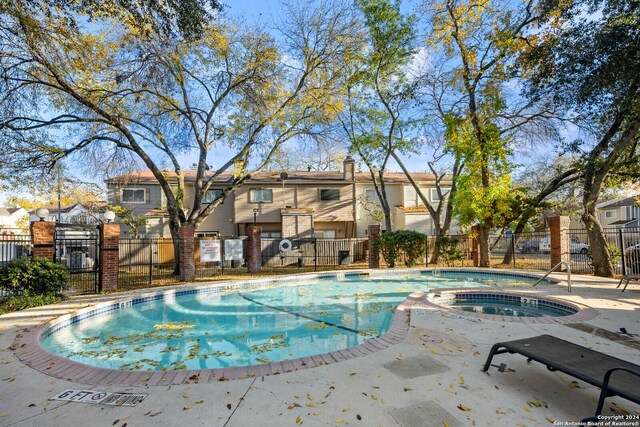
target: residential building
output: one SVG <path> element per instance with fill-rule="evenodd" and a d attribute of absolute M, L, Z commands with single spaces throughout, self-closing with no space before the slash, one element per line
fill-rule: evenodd
<path fill-rule="evenodd" d="M 341 171 L 269 171 L 256 173 L 243 185 L 230 194 L 196 229 L 196 236 L 234 236 L 245 235 L 247 227 L 255 223 L 263 228 L 263 237 L 301 237 L 340 238 L 366 235 L 368 225 L 380 222 L 375 214 L 377 199 L 369 173 L 356 173 L 354 159 L 346 158 Z M 130 208 L 135 215 L 147 217 L 148 222 L 143 234 L 148 237 L 170 237 L 165 195 L 151 171 L 141 171 L 117 177 L 107 181 L 108 203 Z M 394 229 L 407 228 L 429 233 L 433 233 L 433 221 L 403 173 L 387 173 L 385 177 L 388 198 L 393 207 L 392 217 Z M 223 190 L 232 184 L 233 173 L 223 173 L 215 178 L 205 197 L 205 203 L 213 201 Z M 436 197 L 434 175 L 417 173 L 413 176 L 433 202 Z M 194 194 L 195 171 L 188 170 L 184 172 L 185 192 L 185 206 L 191 206 Z M 170 183 L 176 180 L 174 172 L 164 171 Z M 123 237 L 128 236 L 127 226 L 122 226 Z"/>
<path fill-rule="evenodd" d="M 9 231 L 16 232 L 23 228 L 25 224 L 23 223 L 28 215 L 28 212 L 22 207 L 17 206 L 15 207 L 0 207 L 0 229 Z M 28 222 L 26 225 L 28 229 Z"/>
<path fill-rule="evenodd" d="M 596 205 L 600 222 L 604 228 L 627 228 L 640 227 L 640 194 L 629 197 L 623 197 L 600 203 Z"/>
<path fill-rule="evenodd" d="M 87 206 L 79 203 L 74 203 L 66 205 L 61 205 L 59 210 L 57 204 L 42 206 L 50 212 L 44 220 L 48 221 L 57 222 L 59 216 L 59 222 L 69 224 L 75 224 L 86 225 L 97 224 L 102 220 L 102 216 L 106 208 L 106 202 L 97 201 L 95 202 L 87 203 Z M 37 208 L 28 212 L 31 222 L 40 221 L 36 213 Z"/>

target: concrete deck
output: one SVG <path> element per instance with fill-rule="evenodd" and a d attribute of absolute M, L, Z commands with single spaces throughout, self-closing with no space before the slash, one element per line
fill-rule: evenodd
<path fill-rule="evenodd" d="M 13 345 L 17 338 L 53 318 L 115 297 L 107 295 L 72 298 L 64 303 L 0 316 L 0 426 L 197 426 L 297 426 L 355 425 L 368 426 L 538 426 L 578 420 L 594 413 L 599 390 L 563 374 L 551 371 L 518 355 L 497 355 L 493 363 L 505 363 L 509 369 L 502 373 L 493 367 L 486 375 L 481 369 L 491 345 L 497 342 L 547 333 L 640 364 L 640 287 L 632 283 L 624 293 L 615 288 L 617 281 L 585 276 L 574 276 L 573 290 L 570 294 L 562 284 L 508 290 L 561 298 L 596 309 L 597 317 L 567 324 L 508 322 L 460 316 L 425 305 L 411 311 L 409 332 L 402 342 L 368 355 L 309 369 L 269 376 L 257 376 L 231 381 L 149 386 L 86 385 L 56 378 L 26 366 L 16 358 Z M 137 407 L 116 407 L 48 400 L 65 389 L 84 389 L 149 394 Z M 614 396 L 606 401 L 605 414 L 640 414 L 640 406 Z M 625 328 L 632 335 L 621 334 L 620 328 Z"/>

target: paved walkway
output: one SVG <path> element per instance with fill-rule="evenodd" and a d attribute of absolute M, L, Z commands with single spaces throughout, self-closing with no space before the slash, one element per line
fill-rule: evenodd
<path fill-rule="evenodd" d="M 565 284 L 529 288 L 518 287 L 517 291 L 562 298 L 597 309 L 598 316 L 580 323 L 562 324 L 517 323 L 463 317 L 428 307 L 413 311 L 407 336 L 402 342 L 372 354 L 329 365 L 279 375 L 220 382 L 161 386 L 88 386 L 58 379 L 35 370 L 18 361 L 12 349 L 16 337 L 52 318 L 114 296 L 75 297 L 64 303 L 0 316 L 0 426 L 227 426 L 315 426 L 338 425 L 374 426 L 539 426 L 580 419 L 593 413 L 599 390 L 560 373 L 549 371 L 538 363 L 527 364 L 524 357 L 516 355 L 497 355 L 493 363 L 505 363 L 509 369 L 502 373 L 492 367 L 488 375 L 480 370 L 492 343 L 546 333 L 640 364 L 640 286 L 632 284 L 624 294 L 615 288 L 617 281 L 574 275 L 573 292 L 568 294 Z M 108 406 L 48 400 L 65 389 L 85 389 L 149 394 L 137 407 Z M 640 414 L 640 406 L 619 398 L 609 398 L 604 412 Z"/>

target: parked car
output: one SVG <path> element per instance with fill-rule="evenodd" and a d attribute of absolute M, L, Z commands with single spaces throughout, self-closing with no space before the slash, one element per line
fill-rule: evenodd
<path fill-rule="evenodd" d="M 539 251 L 543 252 L 544 253 L 550 253 L 550 239 L 549 237 L 545 237 L 545 238 L 540 239 L 539 244 Z"/>
<path fill-rule="evenodd" d="M 521 253 L 535 253 L 539 251 L 539 247 L 540 241 L 536 240 L 533 240 L 529 241 L 522 241 L 518 243 L 518 251 Z"/>
<path fill-rule="evenodd" d="M 575 237 L 571 237 L 569 240 L 569 252 L 575 254 L 587 254 L 589 249 L 589 245 L 585 243 L 581 242 Z M 544 253 L 550 253 L 550 238 L 542 238 L 539 243 L 539 250 Z"/>

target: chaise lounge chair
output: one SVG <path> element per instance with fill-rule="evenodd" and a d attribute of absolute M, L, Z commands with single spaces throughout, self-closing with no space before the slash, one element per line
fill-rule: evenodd
<path fill-rule="evenodd" d="M 543 335 L 534 337 L 495 344 L 489 354 L 483 369 L 484 373 L 488 370 L 495 355 L 506 353 L 518 353 L 526 357 L 528 361 L 534 360 L 543 364 L 551 371 L 560 371 L 602 389 L 595 414 L 595 418 L 601 414 L 605 399 L 610 396 L 619 396 L 636 403 L 640 404 L 640 366 L 570 342 L 548 335 Z"/>
<path fill-rule="evenodd" d="M 624 280 L 625 284 L 622 290 L 623 293 L 625 291 L 628 285 L 631 280 L 640 280 L 640 275 L 626 275 L 621 278 L 619 283 L 616 288 L 619 288 L 623 282 Z"/>

